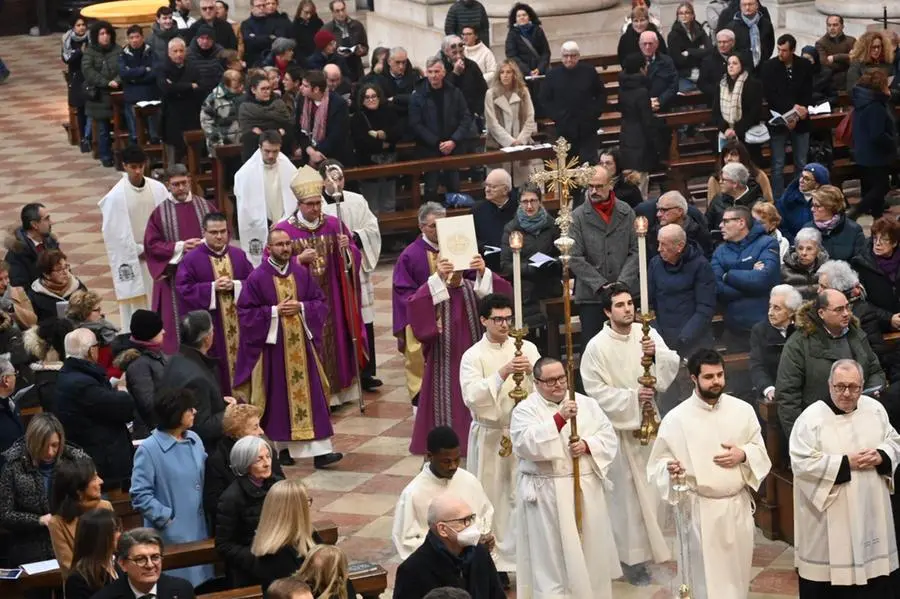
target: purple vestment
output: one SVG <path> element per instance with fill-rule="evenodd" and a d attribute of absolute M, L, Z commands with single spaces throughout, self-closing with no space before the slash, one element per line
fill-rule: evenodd
<path fill-rule="evenodd" d="M 218 358 L 220 384 L 224 395 L 232 395 L 233 371 L 240 342 L 240 330 L 236 306 L 235 291 L 216 292 L 215 308 L 210 309 L 213 292 L 213 284 L 220 276 L 228 276 L 234 281 L 244 282 L 254 269 L 242 249 L 228 245 L 221 254 L 216 254 L 204 243 L 186 254 L 178 267 L 175 279 L 178 298 L 182 313 L 197 310 L 207 310 L 212 317 L 215 332 L 214 343 L 209 352 L 210 356 Z"/>
<path fill-rule="evenodd" d="M 463 353 L 482 337 L 483 331 L 479 318 L 478 301 L 472 280 L 464 279 L 458 287 L 448 287 L 450 299 L 434 306 L 431 291 L 427 283 L 422 285 L 407 302 L 407 319 L 414 335 L 422 344 L 425 366 L 410 448 L 411 453 L 421 455 L 426 453 L 426 439 L 430 431 L 437 426 L 451 426 L 462 441 L 468 437 L 471 420 L 471 414 L 462 397 L 459 368 Z M 492 274 L 493 292 L 512 296 L 511 286 L 498 275 Z M 461 455 L 466 456 L 466 443 L 461 443 Z"/>
<path fill-rule="evenodd" d="M 433 253 L 432 261 L 436 264 L 438 250 L 429 245 L 420 235 L 414 242 L 405 248 L 397 260 L 393 272 L 392 304 L 393 312 L 393 334 L 403 339 L 405 327 L 408 323 L 407 316 L 407 304 L 411 296 L 424 284 L 432 273 L 428 256 Z"/>
<path fill-rule="evenodd" d="M 273 227 L 287 232 L 294 243 L 294 255 L 298 254 L 308 247 L 316 249 L 319 257 L 316 262 L 305 266 L 324 293 L 329 310 L 324 325 L 321 356 L 332 396 L 351 387 L 357 376 L 352 352 L 359 348 L 368 349 L 366 331 L 362 323 L 360 291 L 358 282 L 361 253 L 353 242 L 353 235 L 336 217 L 324 215 L 321 225 L 313 230 L 307 228 L 293 216 Z M 352 240 L 349 245 L 353 262 L 352 281 L 357 282 L 355 296 L 350 304 L 351 312 L 347 310 L 348 302 L 344 300 L 344 259 L 336 238 L 341 232 Z M 355 318 L 357 325 L 357 344 L 354 348 L 349 318 Z M 358 354 L 361 369 L 367 356 Z"/>
<path fill-rule="evenodd" d="M 180 203 L 171 198 L 164 201 L 151 213 L 144 236 L 144 251 L 149 271 L 154 281 L 152 297 L 152 309 L 161 315 L 166 333 L 163 343 L 163 351 L 167 354 L 175 354 L 179 348 L 180 336 L 179 324 L 181 315 L 179 303 L 176 299 L 174 280 L 177 264 L 169 264 L 175 254 L 176 242 L 194 238 L 202 238 L 202 220 L 205 215 L 216 210 L 212 203 L 192 195 L 192 200 Z"/>
<path fill-rule="evenodd" d="M 260 425 L 272 441 L 307 441 L 330 438 L 333 434 L 327 397 L 323 384 L 322 370 L 316 355 L 328 310 L 324 295 L 306 268 L 292 260 L 283 276 L 266 260 L 251 273 L 237 302 L 241 331 L 241 340 L 234 380 L 236 387 L 250 380 L 259 358 L 263 360 L 263 379 L 266 400 Z M 272 323 L 272 308 L 288 296 L 303 303 L 302 316 L 277 316 L 277 334 L 274 345 L 266 342 Z M 307 338 L 307 329 L 314 339 Z M 286 296 L 284 289 L 291 289 Z"/>

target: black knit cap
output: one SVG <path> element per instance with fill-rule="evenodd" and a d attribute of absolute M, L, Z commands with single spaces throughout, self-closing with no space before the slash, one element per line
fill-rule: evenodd
<path fill-rule="evenodd" d="M 131 319 L 130 326 L 131 336 L 138 341 L 150 341 L 162 331 L 163 327 L 163 323 L 161 317 L 155 312 L 143 309 L 139 309 L 134 312 Z"/>

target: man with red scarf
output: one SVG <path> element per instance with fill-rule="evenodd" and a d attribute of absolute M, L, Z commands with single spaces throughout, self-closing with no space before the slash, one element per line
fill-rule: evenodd
<path fill-rule="evenodd" d="M 331 158 L 337 160 L 346 167 L 355 164 L 350 132 L 348 106 L 341 96 L 328 91 L 325 75 L 320 71 L 308 71 L 303 78 L 295 114 L 296 137 L 298 146 L 294 156 L 306 164 L 317 168 L 325 159 Z"/>

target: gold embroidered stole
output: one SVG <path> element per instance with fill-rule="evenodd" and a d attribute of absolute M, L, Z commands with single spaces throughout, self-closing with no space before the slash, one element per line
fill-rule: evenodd
<path fill-rule="evenodd" d="M 307 336 L 299 313 L 293 316 L 279 316 L 282 329 L 286 389 L 291 426 L 291 437 L 295 442 L 315 439 L 312 413 L 312 396 L 308 376 L 308 358 L 306 346 Z M 274 276 L 273 281 L 279 303 L 288 299 L 297 299 L 296 281 L 293 274 L 284 277 Z"/>
<path fill-rule="evenodd" d="M 220 291 L 213 289 L 217 297 L 217 304 L 221 319 L 226 350 L 226 358 L 230 382 L 234 380 L 234 371 L 239 345 L 239 325 L 235 299 L 233 290 L 227 291 Z M 210 255 L 210 259 L 214 277 L 214 281 L 222 277 L 227 277 L 232 280 L 234 279 L 233 267 L 227 250 L 222 256 Z"/>

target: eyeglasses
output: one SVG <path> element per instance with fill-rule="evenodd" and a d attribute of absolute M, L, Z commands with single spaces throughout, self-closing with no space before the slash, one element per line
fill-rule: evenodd
<path fill-rule="evenodd" d="M 567 380 L 567 375 L 563 375 L 558 377 L 545 379 L 540 379 L 536 378 L 534 379 L 549 386 L 554 386 L 560 384 L 565 384 Z"/>
<path fill-rule="evenodd" d="M 487 318 L 496 326 L 501 326 L 504 324 L 510 325 L 514 322 L 514 316 L 496 316 L 495 317 L 491 317 Z"/>
<path fill-rule="evenodd" d="M 213 11 L 215 10 L 215 6 L 201 6 L 200 9 L 202 11 Z"/>
<path fill-rule="evenodd" d="M 368 101 L 373 100 L 378 100 L 378 95 L 376 94 L 367 94 L 364 96 L 364 100 Z"/>
<path fill-rule="evenodd" d="M 135 558 L 127 557 L 125 559 L 141 567 L 146 567 L 151 564 L 156 565 L 160 564 L 162 559 L 162 555 L 158 553 L 147 556 L 148 555 L 142 555 Z"/>
<path fill-rule="evenodd" d="M 540 204 L 540 200 L 538 199 L 522 199 L 518 202 L 522 205 L 525 205 Z"/>
<path fill-rule="evenodd" d="M 727 218 L 722 218 L 720 222 L 724 224 L 731 222 L 743 220 L 741 217 L 725 217 Z"/>
<path fill-rule="evenodd" d="M 445 519 L 444 523 L 450 523 L 459 522 L 463 524 L 463 525 L 467 527 L 475 523 L 476 518 L 476 514 L 471 514 L 461 518 L 446 520 Z"/>
<path fill-rule="evenodd" d="M 874 245 L 896 245 L 892 241 L 889 236 L 879 236 L 881 235 L 872 237 Z"/>
<path fill-rule="evenodd" d="M 678 206 L 668 207 L 657 206 L 656 211 L 658 213 L 662 212 L 665 213 L 671 210 L 678 209 Z"/>
<path fill-rule="evenodd" d="M 830 311 L 837 314 L 846 313 L 850 313 L 851 311 L 849 304 L 845 304 L 845 305 L 833 307 L 826 308 L 826 310 Z"/>
<path fill-rule="evenodd" d="M 832 385 L 832 387 L 837 393 L 842 394 L 849 393 L 853 395 L 860 393 L 862 389 L 861 385 L 849 384 L 839 384 L 841 383 Z"/>
<path fill-rule="evenodd" d="M 449 46 L 450 49 L 459 49 L 463 47 L 463 44 L 461 43 L 453 43 L 449 44 Z"/>

